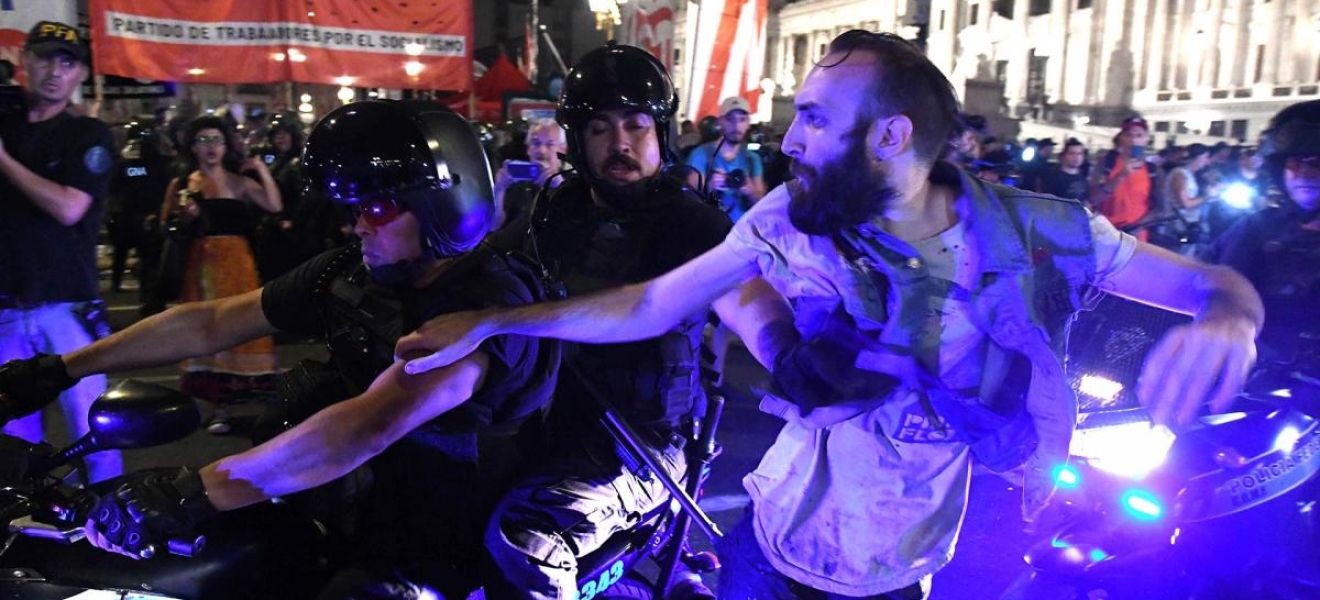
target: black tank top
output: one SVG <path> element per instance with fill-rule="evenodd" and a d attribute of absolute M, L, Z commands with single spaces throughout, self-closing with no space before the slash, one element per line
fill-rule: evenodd
<path fill-rule="evenodd" d="M 241 200 L 229 198 L 204 198 L 199 201 L 201 209 L 205 215 L 207 222 L 206 236 L 241 235 L 248 235 L 251 220 L 249 207 Z"/>

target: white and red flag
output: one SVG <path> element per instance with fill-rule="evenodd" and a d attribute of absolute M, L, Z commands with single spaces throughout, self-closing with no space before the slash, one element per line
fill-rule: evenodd
<path fill-rule="evenodd" d="M 21 53 L 29 31 L 40 21 L 56 21 L 77 27 L 76 1 L 72 0 L 0 0 L 0 58 L 8 60 L 16 66 L 21 64 Z M 22 69 L 17 69 L 19 78 L 23 77 Z"/>
<path fill-rule="evenodd" d="M 621 43 L 642 48 L 658 58 L 677 80 L 677 74 L 672 73 L 673 68 L 674 32 L 674 0 L 633 0 L 621 6 L 621 18 L 622 24 L 619 30 L 619 39 Z"/>
<path fill-rule="evenodd" d="M 689 37 L 689 57 L 685 72 L 675 78 L 686 82 L 683 106 L 684 117 L 696 121 L 705 116 L 717 114 L 720 100 L 732 96 L 742 96 L 753 106 L 757 106 L 761 91 L 759 83 L 763 75 L 766 46 L 767 0 L 701 0 L 700 4 L 689 1 L 685 31 Z"/>

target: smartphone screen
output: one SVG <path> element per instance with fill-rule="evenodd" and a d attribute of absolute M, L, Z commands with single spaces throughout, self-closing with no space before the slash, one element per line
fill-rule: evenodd
<path fill-rule="evenodd" d="M 540 165 L 534 162 L 522 161 L 511 161 L 505 162 L 505 167 L 508 174 L 511 179 L 522 181 L 534 181 L 540 176 Z"/>
<path fill-rule="evenodd" d="M 1131 158 L 1139 160 L 1144 160 L 1145 148 L 1144 146 L 1133 146 L 1131 149 Z"/>

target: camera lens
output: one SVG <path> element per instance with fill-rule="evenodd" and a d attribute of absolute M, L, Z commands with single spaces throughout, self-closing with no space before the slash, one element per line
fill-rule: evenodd
<path fill-rule="evenodd" d="M 726 188 L 741 188 L 746 183 L 747 179 L 746 172 L 740 169 L 737 169 L 730 172 L 726 175 Z"/>

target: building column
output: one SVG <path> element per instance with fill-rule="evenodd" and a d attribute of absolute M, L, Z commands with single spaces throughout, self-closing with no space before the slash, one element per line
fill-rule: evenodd
<path fill-rule="evenodd" d="M 1274 13 L 1269 17 L 1270 27 L 1270 34 L 1267 38 L 1266 45 L 1266 55 L 1263 70 L 1262 82 L 1277 83 L 1279 79 L 1281 57 L 1284 56 L 1282 49 L 1285 43 L 1284 36 L 1288 34 L 1284 29 L 1284 23 L 1287 12 L 1285 5 L 1290 3 L 1285 0 L 1278 0 L 1273 8 Z"/>
<path fill-rule="evenodd" d="M 1092 9 L 1089 44 L 1089 55 L 1096 60 L 1087 63 L 1086 70 L 1086 84 L 1084 89 L 1083 104 L 1094 105 L 1100 102 L 1099 92 L 1100 88 L 1099 81 L 1104 75 L 1104 69 L 1108 61 L 1103 58 L 1106 50 L 1104 42 L 1105 21 L 1110 0 L 1093 0 Z"/>
<path fill-rule="evenodd" d="M 1068 74 L 1067 63 L 1070 43 L 1072 6 L 1075 0 L 1051 0 L 1051 29 L 1061 34 L 1051 50 L 1051 64 L 1046 73 L 1054 76 L 1047 76 L 1046 93 L 1050 96 L 1051 105 L 1068 100 L 1065 95 Z"/>
<path fill-rule="evenodd" d="M 1155 0 L 1151 21 L 1151 30 L 1148 38 L 1150 42 L 1146 54 L 1145 68 L 1143 76 L 1145 80 L 1142 88 L 1149 93 L 1151 101 L 1154 97 L 1154 93 L 1161 89 L 1163 71 L 1165 64 L 1165 45 L 1164 41 L 1170 34 L 1167 17 L 1168 5 L 1169 0 Z"/>
<path fill-rule="evenodd" d="M 1200 80 L 1203 84 L 1215 89 L 1223 87 L 1224 83 L 1220 78 L 1221 64 L 1223 60 L 1224 51 L 1221 45 L 1222 41 L 1223 17 L 1225 10 L 1225 0 L 1211 0 L 1209 28 L 1205 33 L 1209 44 L 1205 47 L 1206 57 Z"/>

